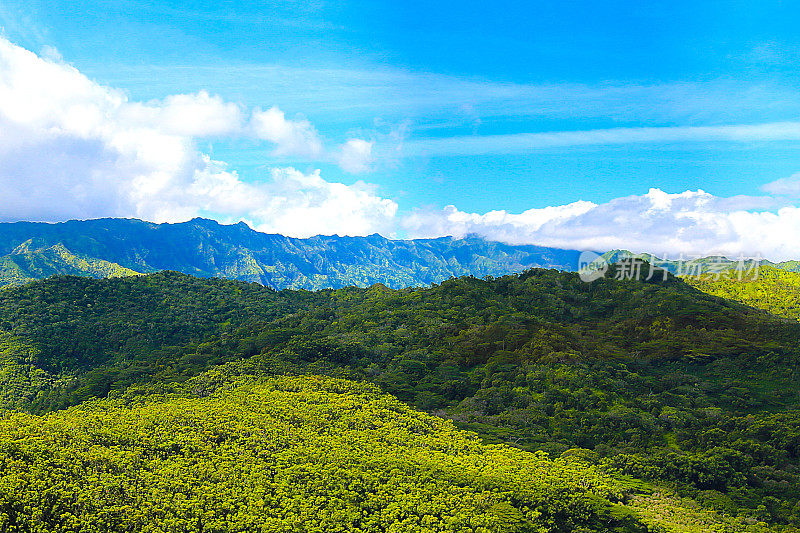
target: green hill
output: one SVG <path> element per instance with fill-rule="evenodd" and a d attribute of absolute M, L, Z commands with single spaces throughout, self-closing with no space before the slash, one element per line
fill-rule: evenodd
<path fill-rule="evenodd" d="M 0 257 L 0 287 L 23 284 L 27 282 L 45 278 L 55 275 L 67 275 L 86 276 L 95 278 L 114 277 L 137 275 L 135 271 L 110 262 L 74 254 L 61 244 L 44 247 L 36 247 L 30 239 L 18 246 L 9 254 Z"/>
<path fill-rule="evenodd" d="M 754 307 L 768 311 L 778 316 L 782 316 L 796 320 L 800 320 L 800 273 L 761 265 L 756 275 L 740 277 L 734 270 L 715 275 L 705 275 L 698 278 L 686 279 L 687 283 L 707 293 L 741 302 Z"/>

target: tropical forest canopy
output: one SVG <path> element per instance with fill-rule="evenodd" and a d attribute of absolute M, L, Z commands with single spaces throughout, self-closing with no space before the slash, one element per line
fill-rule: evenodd
<path fill-rule="evenodd" d="M 183 524 L 249 486 L 280 493 L 281 480 L 249 477 L 258 461 L 279 461 L 257 435 L 292 434 L 261 417 L 265 408 L 300 431 L 287 457 L 305 455 L 313 427 L 346 419 L 337 387 L 353 391 L 362 420 L 356 431 L 380 431 L 386 422 L 402 428 L 403 446 L 433 450 L 422 433 L 407 428 L 408 415 L 436 427 L 442 442 L 471 438 L 449 425 L 478 434 L 473 454 L 496 453 L 497 471 L 481 474 L 453 467 L 461 455 L 434 457 L 379 449 L 359 466 L 336 459 L 356 455 L 336 446 L 357 445 L 358 434 L 330 444 L 331 456 L 314 463 L 321 468 L 355 469 L 366 487 L 343 499 L 360 507 L 363 530 L 380 531 L 363 505 L 375 491 L 396 494 L 380 484 L 409 482 L 408 494 L 438 493 L 427 509 L 444 522 L 426 526 L 433 532 L 459 523 L 458 513 L 484 517 L 465 530 L 569 531 L 650 528 L 679 531 L 793 531 L 800 523 L 800 386 L 797 373 L 799 323 L 697 290 L 676 277 L 646 281 L 614 279 L 614 271 L 589 284 L 573 273 L 533 268 L 521 274 L 486 279 L 456 278 L 428 288 L 392 290 L 383 285 L 312 292 L 268 289 L 258 284 L 198 278 L 172 272 L 102 280 L 63 276 L 0 291 L 0 400 L 8 410 L 1 433 L 4 464 L 15 463 L 15 487 L 30 483 L 24 471 L 73 481 L 64 494 L 105 494 L 108 500 L 64 496 L 61 505 L 79 521 L 110 509 L 103 520 L 119 520 L 123 510 L 135 505 L 141 525 L 160 515 Z M 162 503 L 123 484 L 144 476 L 156 484 L 191 467 L 208 475 L 208 496 L 182 492 L 185 502 Z M 381 460 L 395 452 L 411 461 L 431 461 L 432 480 L 446 480 L 447 489 L 401 473 L 385 474 Z M 13 500 L 14 490 L 3 488 L 1 507 L 22 521 L 41 500 Z M 556 499 L 549 508 L 546 486 L 565 486 L 595 475 L 583 491 L 563 489 L 582 503 Z M 561 481 L 509 481 L 502 464 L 530 464 L 512 472 L 533 479 L 546 469 Z M 238 500 L 222 505 L 236 517 L 278 504 Z M 323 471 L 305 476 L 294 490 L 318 499 Z M 315 407 L 280 396 L 287 386 L 322 395 Z M 457 510 L 443 503 L 452 489 L 471 494 Z M 227 475 L 234 459 L 254 462 L 235 477 Z M 63 448 L 63 466 L 44 460 L 55 448 Z M 385 415 L 362 396 L 393 406 Z M 124 457 L 135 457 L 136 473 L 123 469 Z M 96 476 L 85 454 L 99 454 Z M 191 413 L 202 420 L 186 422 L 172 413 Z M 323 509 L 306 523 L 324 525 Z M 451 421 L 424 417 L 403 404 Z M 274 511 L 275 520 L 292 520 L 294 515 Z M 207 450 L 207 438 L 228 444 Z M 258 399 L 272 394 L 275 401 L 264 406 Z M 480 496 L 501 486 L 501 496 Z M 455 513 L 446 519 L 436 504 Z M 440 477 L 458 470 L 464 478 Z M 68 434 L 82 435 L 67 447 Z M 513 493 L 517 485 L 533 493 Z"/>

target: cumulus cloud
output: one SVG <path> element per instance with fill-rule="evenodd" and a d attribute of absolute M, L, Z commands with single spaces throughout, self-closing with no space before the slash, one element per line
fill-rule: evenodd
<path fill-rule="evenodd" d="M 199 137 L 232 135 L 240 131 L 243 126 L 243 112 L 240 106 L 234 103 L 226 102 L 219 96 L 201 90 L 196 94 L 171 95 L 163 100 L 142 104 L 130 102 L 120 110 L 121 118 L 127 123 L 132 124 L 157 126 L 161 132 L 182 136 Z"/>
<path fill-rule="evenodd" d="M 785 205 L 774 211 L 755 211 L 772 202 L 758 197 L 720 198 L 701 190 L 670 194 L 654 187 L 646 194 L 618 198 L 602 204 L 580 201 L 565 205 L 529 210 L 519 214 L 495 211 L 484 214 L 466 213 L 451 205 L 439 211 L 416 211 L 404 219 L 403 225 L 410 236 L 431 237 L 446 234 L 461 237 L 471 234 L 494 240 L 520 244 L 536 244 L 572 249 L 591 250 L 628 249 L 635 252 L 647 252 L 671 256 L 712 255 L 716 254 L 760 256 L 778 260 L 796 258 L 800 255 L 800 234 L 796 230 L 800 221 L 800 208 Z"/>
<path fill-rule="evenodd" d="M 328 233 L 366 234 L 384 230 L 398 208 L 393 201 L 379 197 L 371 187 L 361 182 L 351 186 L 325 181 L 318 173 L 304 174 L 292 169 L 274 169 L 263 182 L 250 183 L 197 149 L 195 138 L 239 134 L 248 129 L 242 108 L 202 91 L 193 95 L 174 95 L 157 102 L 131 102 L 123 92 L 97 84 L 53 55 L 46 60 L 0 37 L 0 220 L 57 220 L 111 216 L 133 216 L 155 221 L 179 221 L 198 215 L 245 219 L 254 226 L 293 235 Z M 321 149 L 315 130 L 306 121 L 288 121 L 277 108 L 253 115 L 259 132 L 276 145 L 276 152 L 317 154 Z"/>
<path fill-rule="evenodd" d="M 272 155 L 279 157 L 300 157 L 315 160 L 333 162 L 347 172 L 354 174 L 370 171 L 374 159 L 372 151 L 373 142 L 357 138 L 348 139 L 338 150 L 330 151 L 326 150 L 324 143 L 318 132 L 308 120 L 303 118 L 288 119 L 283 111 L 274 106 L 267 110 L 255 109 L 252 114 L 248 130 L 257 138 L 268 141 L 274 145 Z"/>
<path fill-rule="evenodd" d="M 341 148 L 338 158 L 338 162 L 342 169 L 351 173 L 360 173 L 368 171 L 373 161 L 373 155 L 372 153 L 373 143 L 362 139 L 354 138 L 348 140 Z"/>
<path fill-rule="evenodd" d="M 188 192 L 198 200 L 204 210 L 226 213 L 222 218 L 230 221 L 244 220 L 257 230 L 299 237 L 306 237 L 318 234 L 364 235 L 376 232 L 391 234 L 398 206 L 394 201 L 376 196 L 373 186 L 360 182 L 350 186 L 340 183 L 331 183 L 321 177 L 319 171 L 309 174 L 305 174 L 293 168 L 276 168 L 271 170 L 270 179 L 261 183 L 245 183 L 239 179 L 235 172 L 229 172 L 218 162 L 209 161 L 209 166 L 199 174 Z"/>
<path fill-rule="evenodd" d="M 253 211 L 264 222 L 258 226 L 259 230 L 302 236 L 309 236 L 320 232 L 320 224 L 343 235 L 363 235 L 374 232 L 391 235 L 398 206 L 394 201 L 376 196 L 373 186 L 362 182 L 349 186 L 339 183 L 330 183 L 321 178 L 318 171 L 312 174 L 303 174 L 294 169 L 272 169 L 271 201 L 268 207 Z"/>
<path fill-rule="evenodd" d="M 324 152 L 322 142 L 316 130 L 310 122 L 304 119 L 292 120 L 287 120 L 283 111 L 276 107 L 272 107 L 265 111 L 258 109 L 254 111 L 251 120 L 251 127 L 256 136 L 275 144 L 274 154 L 281 156 L 300 156 L 316 158 Z"/>

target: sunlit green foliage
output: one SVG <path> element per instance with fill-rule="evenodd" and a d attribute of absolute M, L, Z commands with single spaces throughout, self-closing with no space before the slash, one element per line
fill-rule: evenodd
<path fill-rule="evenodd" d="M 18 285 L 31 281 L 59 274 L 77 275 L 96 278 L 117 277 L 137 275 L 136 271 L 105 260 L 97 259 L 73 253 L 61 243 L 45 247 L 35 247 L 28 241 L 15 248 L 11 254 L 0 256 L 0 287 Z"/>
<path fill-rule="evenodd" d="M 707 293 L 739 301 L 757 308 L 763 309 L 772 313 L 800 321 L 800 273 L 787 271 L 766 266 L 761 266 L 752 276 L 741 276 L 735 271 L 730 271 L 714 275 L 705 275 L 701 277 L 691 277 L 684 280 L 689 284 Z"/>
<path fill-rule="evenodd" d="M 628 503 L 637 513 L 646 524 L 674 533 L 765 533 L 773 530 L 765 522 L 752 517 L 740 517 L 733 514 L 731 508 L 719 511 L 715 511 L 701 505 L 697 501 L 677 496 L 674 492 L 668 489 L 661 488 L 652 494 L 641 494 L 633 496 Z M 714 495 L 708 496 L 703 493 L 705 503 Z"/>
<path fill-rule="evenodd" d="M 620 504 L 617 486 L 595 467 L 569 459 L 549 460 L 543 453 L 531 454 L 504 446 L 486 445 L 441 419 L 420 413 L 368 385 L 327 378 L 290 377 L 268 380 L 245 380 L 210 391 L 214 374 L 184 388 L 199 387 L 200 394 L 131 394 L 120 399 L 88 402 L 79 407 L 42 417 L 8 413 L 0 421 L 0 532 L 204 531 L 435 532 L 645 531 L 630 509 Z"/>

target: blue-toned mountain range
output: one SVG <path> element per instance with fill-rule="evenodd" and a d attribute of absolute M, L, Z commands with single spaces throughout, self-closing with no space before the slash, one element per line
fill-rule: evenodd
<path fill-rule="evenodd" d="M 212 220 L 197 218 L 183 223 L 157 224 L 134 219 L 108 218 L 58 223 L 17 222 L 0 224 L 0 286 L 14 285 L 59 274 L 67 274 L 103 277 L 171 270 L 202 277 L 220 277 L 255 282 L 277 289 L 290 288 L 316 289 L 381 284 L 394 288 L 432 284 L 454 277 L 469 275 L 480 277 L 504 275 L 534 267 L 549 267 L 567 270 L 576 270 L 580 252 L 532 245 L 510 245 L 477 238 L 456 239 L 448 237 L 434 239 L 392 240 L 376 234 L 364 237 L 318 236 L 302 239 L 255 231 L 246 224 L 224 225 Z"/>

